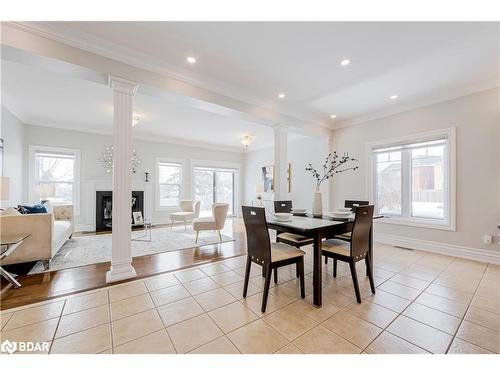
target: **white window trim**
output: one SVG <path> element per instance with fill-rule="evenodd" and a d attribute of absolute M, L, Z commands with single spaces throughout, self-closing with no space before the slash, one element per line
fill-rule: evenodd
<path fill-rule="evenodd" d="M 185 183 L 185 171 L 186 163 L 184 159 L 176 159 L 160 157 L 157 157 L 155 163 L 155 211 L 171 211 L 179 207 L 179 204 L 167 206 L 161 206 L 160 203 L 159 173 L 160 163 L 164 163 L 177 164 L 181 166 L 179 200 L 184 199 Z"/>
<path fill-rule="evenodd" d="M 234 201 L 233 213 L 230 217 L 239 217 L 241 199 L 240 198 L 240 186 L 242 177 L 241 168 L 241 164 L 232 162 L 218 161 L 198 160 L 192 159 L 191 162 L 191 195 L 194 200 L 195 194 L 194 172 L 195 168 L 205 168 L 224 169 L 233 171 L 237 173 L 237 175 L 234 181 Z"/>
<path fill-rule="evenodd" d="M 382 147 L 388 147 L 408 142 L 409 143 L 425 142 L 440 137 L 446 137 L 448 141 L 447 153 L 445 155 L 446 169 L 448 173 L 446 180 L 449 185 L 446 187 L 448 195 L 447 203 L 449 212 L 448 222 L 444 223 L 439 222 L 433 223 L 433 219 L 409 218 L 402 218 L 396 217 L 386 218 L 382 218 L 376 221 L 382 223 L 392 224 L 452 231 L 456 231 L 456 128 L 453 127 L 444 129 L 400 137 L 366 143 L 367 171 L 367 182 L 366 191 L 371 203 L 375 201 L 373 188 L 374 178 L 373 157 L 372 159 L 373 150 Z M 403 179 L 403 183 L 405 184 L 407 179 Z M 406 186 L 402 186 L 403 191 Z"/>
<path fill-rule="evenodd" d="M 80 216 L 80 176 L 81 154 L 80 150 L 76 149 L 52 146 L 38 145 L 29 144 L 28 150 L 29 148 L 28 171 L 28 179 L 29 183 L 28 190 L 29 200 L 33 202 L 38 198 L 39 198 L 35 190 L 35 154 L 37 151 L 71 153 L 75 155 L 74 177 L 73 190 L 73 207 L 75 216 Z"/>

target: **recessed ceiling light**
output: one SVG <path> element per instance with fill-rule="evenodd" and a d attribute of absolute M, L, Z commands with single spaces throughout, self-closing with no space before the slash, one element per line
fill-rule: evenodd
<path fill-rule="evenodd" d="M 279 93 L 278 96 L 278 98 L 282 99 L 285 98 L 286 94 L 285 96 L 285 93 Z"/>
<path fill-rule="evenodd" d="M 389 97 L 389 99 L 394 100 L 398 98 L 398 95 L 393 95 Z"/>
<path fill-rule="evenodd" d="M 346 66 L 350 64 L 350 60 L 348 59 L 343 59 L 342 61 L 341 59 L 340 65 L 342 66 Z"/>
<path fill-rule="evenodd" d="M 196 58 L 191 56 L 190 56 L 186 58 L 186 61 L 191 64 L 197 63 L 196 62 Z"/>
<path fill-rule="evenodd" d="M 334 119 L 338 116 L 334 114 L 330 115 L 331 120 L 332 119 Z"/>

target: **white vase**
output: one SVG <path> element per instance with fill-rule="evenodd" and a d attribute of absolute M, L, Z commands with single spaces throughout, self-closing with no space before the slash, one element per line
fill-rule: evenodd
<path fill-rule="evenodd" d="M 318 187 L 314 194 L 313 204 L 312 213 L 314 217 L 322 217 L 323 213 L 322 206 L 322 194 Z"/>

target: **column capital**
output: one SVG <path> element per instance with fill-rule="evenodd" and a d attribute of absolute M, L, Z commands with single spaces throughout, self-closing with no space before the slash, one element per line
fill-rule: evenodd
<path fill-rule="evenodd" d="M 287 131 L 289 127 L 288 125 L 281 123 L 277 123 L 279 124 L 274 124 L 271 126 L 273 129 L 275 133 L 285 131 Z"/>
<path fill-rule="evenodd" d="M 119 77 L 111 75 L 108 76 L 108 81 L 109 87 L 116 91 L 131 95 L 135 95 L 136 92 L 138 87 L 138 83 Z"/>

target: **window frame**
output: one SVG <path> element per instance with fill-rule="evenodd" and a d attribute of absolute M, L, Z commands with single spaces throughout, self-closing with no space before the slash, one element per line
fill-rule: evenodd
<path fill-rule="evenodd" d="M 184 187 L 185 183 L 184 179 L 185 161 L 180 159 L 160 158 L 156 158 L 156 165 L 155 172 L 156 170 L 155 183 L 155 207 L 157 211 L 170 211 L 179 207 L 180 200 L 184 199 Z M 160 174 L 160 164 L 166 164 L 175 165 L 180 167 L 180 172 L 179 195 L 179 202 L 173 205 L 163 206 L 160 203 L 160 180 L 159 182 Z M 170 185 L 175 185 L 174 183 Z"/>
<path fill-rule="evenodd" d="M 217 161 L 197 160 L 191 160 L 191 179 L 192 183 L 191 190 L 191 195 L 194 200 L 196 195 L 195 188 L 195 178 L 194 173 L 196 168 L 200 168 L 231 171 L 234 173 L 233 178 L 233 214 L 227 217 L 239 217 L 241 212 L 240 207 L 240 203 L 241 199 L 240 195 L 241 175 L 241 164 L 232 162 Z"/>
<path fill-rule="evenodd" d="M 38 152 L 70 154 L 73 154 L 75 159 L 74 164 L 74 177 L 72 193 L 72 203 L 75 217 L 80 215 L 80 193 L 81 189 L 80 186 L 81 176 L 80 172 L 81 164 L 81 151 L 77 149 L 53 146 L 38 145 L 29 144 L 29 158 L 28 162 L 29 166 L 28 170 L 29 174 L 28 178 L 29 182 L 28 193 L 30 201 L 34 202 L 35 200 L 40 198 L 36 193 L 36 184 L 38 180 L 36 168 L 36 162 L 35 157 Z"/>
<path fill-rule="evenodd" d="M 366 143 L 367 169 L 368 173 L 367 178 L 367 195 L 370 201 L 375 203 L 376 197 L 376 192 L 377 172 L 374 166 L 374 151 L 378 149 L 443 139 L 447 139 L 447 145 L 444 157 L 444 189 L 445 194 L 444 205 L 445 220 L 438 219 L 415 217 L 411 217 L 411 193 L 412 175 L 411 170 L 412 164 L 412 160 L 408 152 L 402 152 L 401 163 L 401 176 L 402 212 L 401 216 L 393 216 L 377 220 L 377 222 L 384 223 L 436 229 L 450 231 L 456 231 L 456 128 L 452 127 L 444 129 L 372 142 Z"/>

